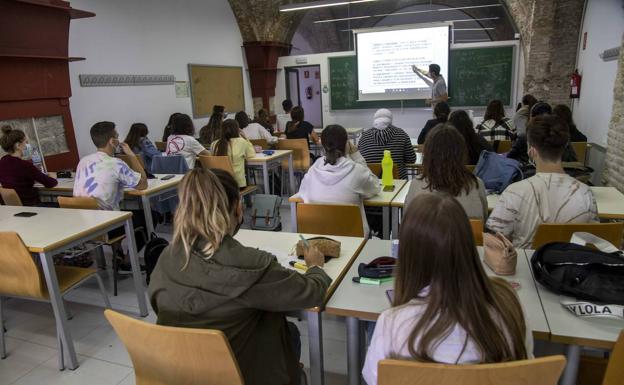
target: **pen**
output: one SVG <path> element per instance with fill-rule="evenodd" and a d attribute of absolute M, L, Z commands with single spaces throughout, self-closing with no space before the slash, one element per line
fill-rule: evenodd
<path fill-rule="evenodd" d="M 306 249 L 309 247 L 309 244 L 307 240 L 300 234 L 299 235 L 299 236 L 301 240 L 301 242 L 302 240 Z"/>
<path fill-rule="evenodd" d="M 308 270 L 308 268 L 305 264 L 295 261 L 289 261 L 290 266 L 306 271 Z"/>

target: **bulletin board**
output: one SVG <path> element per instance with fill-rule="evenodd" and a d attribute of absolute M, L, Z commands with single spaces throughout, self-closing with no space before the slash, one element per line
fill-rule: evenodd
<path fill-rule="evenodd" d="M 233 112 L 240 111 L 245 109 L 242 67 L 217 66 L 211 65 L 189 64 L 189 74 L 193 116 L 195 118 L 201 118 L 211 116 L 213 105 L 220 105 L 224 106 L 226 112 Z"/>

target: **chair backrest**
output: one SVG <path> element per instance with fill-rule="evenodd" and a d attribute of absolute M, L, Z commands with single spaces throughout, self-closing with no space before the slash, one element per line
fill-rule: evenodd
<path fill-rule="evenodd" d="M 483 244 L 483 221 L 479 219 L 470 219 L 470 223 L 472 230 L 474 239 L 477 246 L 482 246 Z"/>
<path fill-rule="evenodd" d="M 116 157 L 122 160 L 131 167 L 130 160 L 130 156 L 125 154 L 120 154 L 116 155 Z M 134 155 L 137 159 L 142 168 L 145 169 L 145 164 L 143 159 L 142 156 L 138 155 Z"/>
<path fill-rule="evenodd" d="M 472 173 L 474 173 L 474 171 L 476 167 L 476 165 L 467 165 L 465 166 L 468 171 Z"/>
<path fill-rule="evenodd" d="M 588 146 L 588 142 L 569 142 L 572 147 L 577 157 L 577 160 L 583 164 L 587 163 L 586 162 L 586 155 Z"/>
<path fill-rule="evenodd" d="M 620 332 L 619 337 L 611 353 L 611 354 L 602 384 L 603 385 L 624 385 L 624 330 Z"/>
<path fill-rule="evenodd" d="M 622 236 L 624 229 L 624 223 L 620 222 L 618 223 L 591 223 L 557 224 L 540 224 L 533 239 L 532 249 L 536 249 L 549 242 L 569 242 L 574 232 L 587 232 L 593 234 L 610 242 L 614 245 L 619 248 L 622 242 Z"/>
<path fill-rule="evenodd" d="M 99 206 L 97 200 L 91 197 L 72 197 L 58 196 L 58 201 L 60 208 L 79 209 L 95 210 L 99 210 Z"/>
<path fill-rule="evenodd" d="M 233 167 L 229 156 L 220 156 L 200 155 L 198 158 L 203 169 L 209 169 L 211 168 L 216 169 L 220 169 L 225 171 L 233 175 L 234 175 Z"/>
<path fill-rule="evenodd" d="M 255 146 L 259 146 L 264 150 L 270 148 L 266 139 L 251 139 L 250 142 Z"/>
<path fill-rule="evenodd" d="M 363 221 L 361 212 L 359 206 L 355 205 L 301 203 L 297 205 L 297 228 L 299 232 L 313 234 L 361 237 L 364 237 Z"/>
<path fill-rule="evenodd" d="M 529 360 L 525 360 L 493 364 L 463 365 L 436 364 L 402 360 L 380 360 L 378 366 L 378 385 L 426 385 L 449 384 L 474 385 L 496 385 L 500 384 L 511 385 L 556 385 L 565 365 L 566 360 L 563 356 L 559 355 Z"/>
<path fill-rule="evenodd" d="M 205 384 L 220 385 L 243 385 L 243 379 L 237 363 L 227 339 L 221 331 L 215 330 L 172 327 L 158 325 L 137 320 L 108 309 L 104 312 L 106 317 L 127 349 L 133 363 L 137 385 L 172 385 L 176 384 L 195 385 Z"/>
<path fill-rule="evenodd" d="M 379 178 L 383 177 L 382 176 L 382 167 L 381 163 L 367 163 L 367 165 L 371 172 L 377 176 Z M 397 165 L 393 162 L 393 169 L 392 171 L 393 175 L 393 179 L 400 179 L 399 172 Z"/>
<path fill-rule="evenodd" d="M 40 271 L 33 258 L 19 235 L 15 232 L 0 232 L 0 259 L 2 262 L 0 265 L 0 295 L 7 295 L 20 296 L 32 298 L 47 298 L 47 291 Z"/>
<path fill-rule="evenodd" d="M 0 187 L 0 195 L 5 205 L 16 206 L 21 206 L 23 205 L 18 195 L 14 189 L 4 188 Z"/>
<path fill-rule="evenodd" d="M 293 150 L 293 168 L 296 170 L 302 170 L 307 171 L 310 167 L 310 159 L 308 141 L 307 139 L 280 139 L 277 144 L 277 149 L 282 150 Z M 287 168 L 288 166 L 288 161 L 285 159 L 282 163 L 282 167 Z"/>
<path fill-rule="evenodd" d="M 166 142 L 156 141 L 155 144 L 156 147 L 159 151 L 164 152 L 166 151 Z"/>
<path fill-rule="evenodd" d="M 498 140 L 498 145 L 496 148 L 496 152 L 500 154 L 509 152 L 510 151 L 512 147 L 512 143 L 511 140 L 500 140 L 499 142 Z"/>

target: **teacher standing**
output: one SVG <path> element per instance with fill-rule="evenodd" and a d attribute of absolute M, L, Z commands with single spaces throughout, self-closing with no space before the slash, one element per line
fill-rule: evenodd
<path fill-rule="evenodd" d="M 436 64 L 429 64 L 429 72 L 420 69 L 413 64 L 412 69 L 416 75 L 420 77 L 432 90 L 431 99 L 428 99 L 424 102 L 434 108 L 437 103 L 444 101 L 448 101 L 448 95 L 447 86 L 444 78 L 440 73 L 441 67 Z"/>

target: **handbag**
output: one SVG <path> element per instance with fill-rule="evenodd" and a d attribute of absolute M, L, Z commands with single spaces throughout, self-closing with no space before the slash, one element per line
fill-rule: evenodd
<path fill-rule="evenodd" d="M 330 238 L 324 237 L 315 237 L 311 238 L 308 238 L 307 241 L 310 246 L 315 246 L 326 258 L 337 258 L 340 256 L 341 246 L 340 242 Z M 305 247 L 304 242 L 300 240 L 296 245 L 296 254 L 299 258 L 303 258 L 304 251 Z"/>
<path fill-rule="evenodd" d="M 574 314 L 580 317 L 605 317 L 623 319 L 624 291 L 624 254 L 609 242 L 592 234 L 581 232 L 573 233 L 571 243 L 559 242 L 548 243 L 537 250 L 531 258 L 531 266 L 536 281 L 554 293 L 573 298 L 564 298 L 560 300 L 561 304 Z M 593 244 L 595 248 L 586 247 L 587 243 Z"/>
<path fill-rule="evenodd" d="M 484 255 L 484 262 L 496 275 L 514 275 L 516 270 L 517 258 L 517 252 L 510 241 L 501 233 L 492 234 L 488 233 L 483 233 Z"/>

